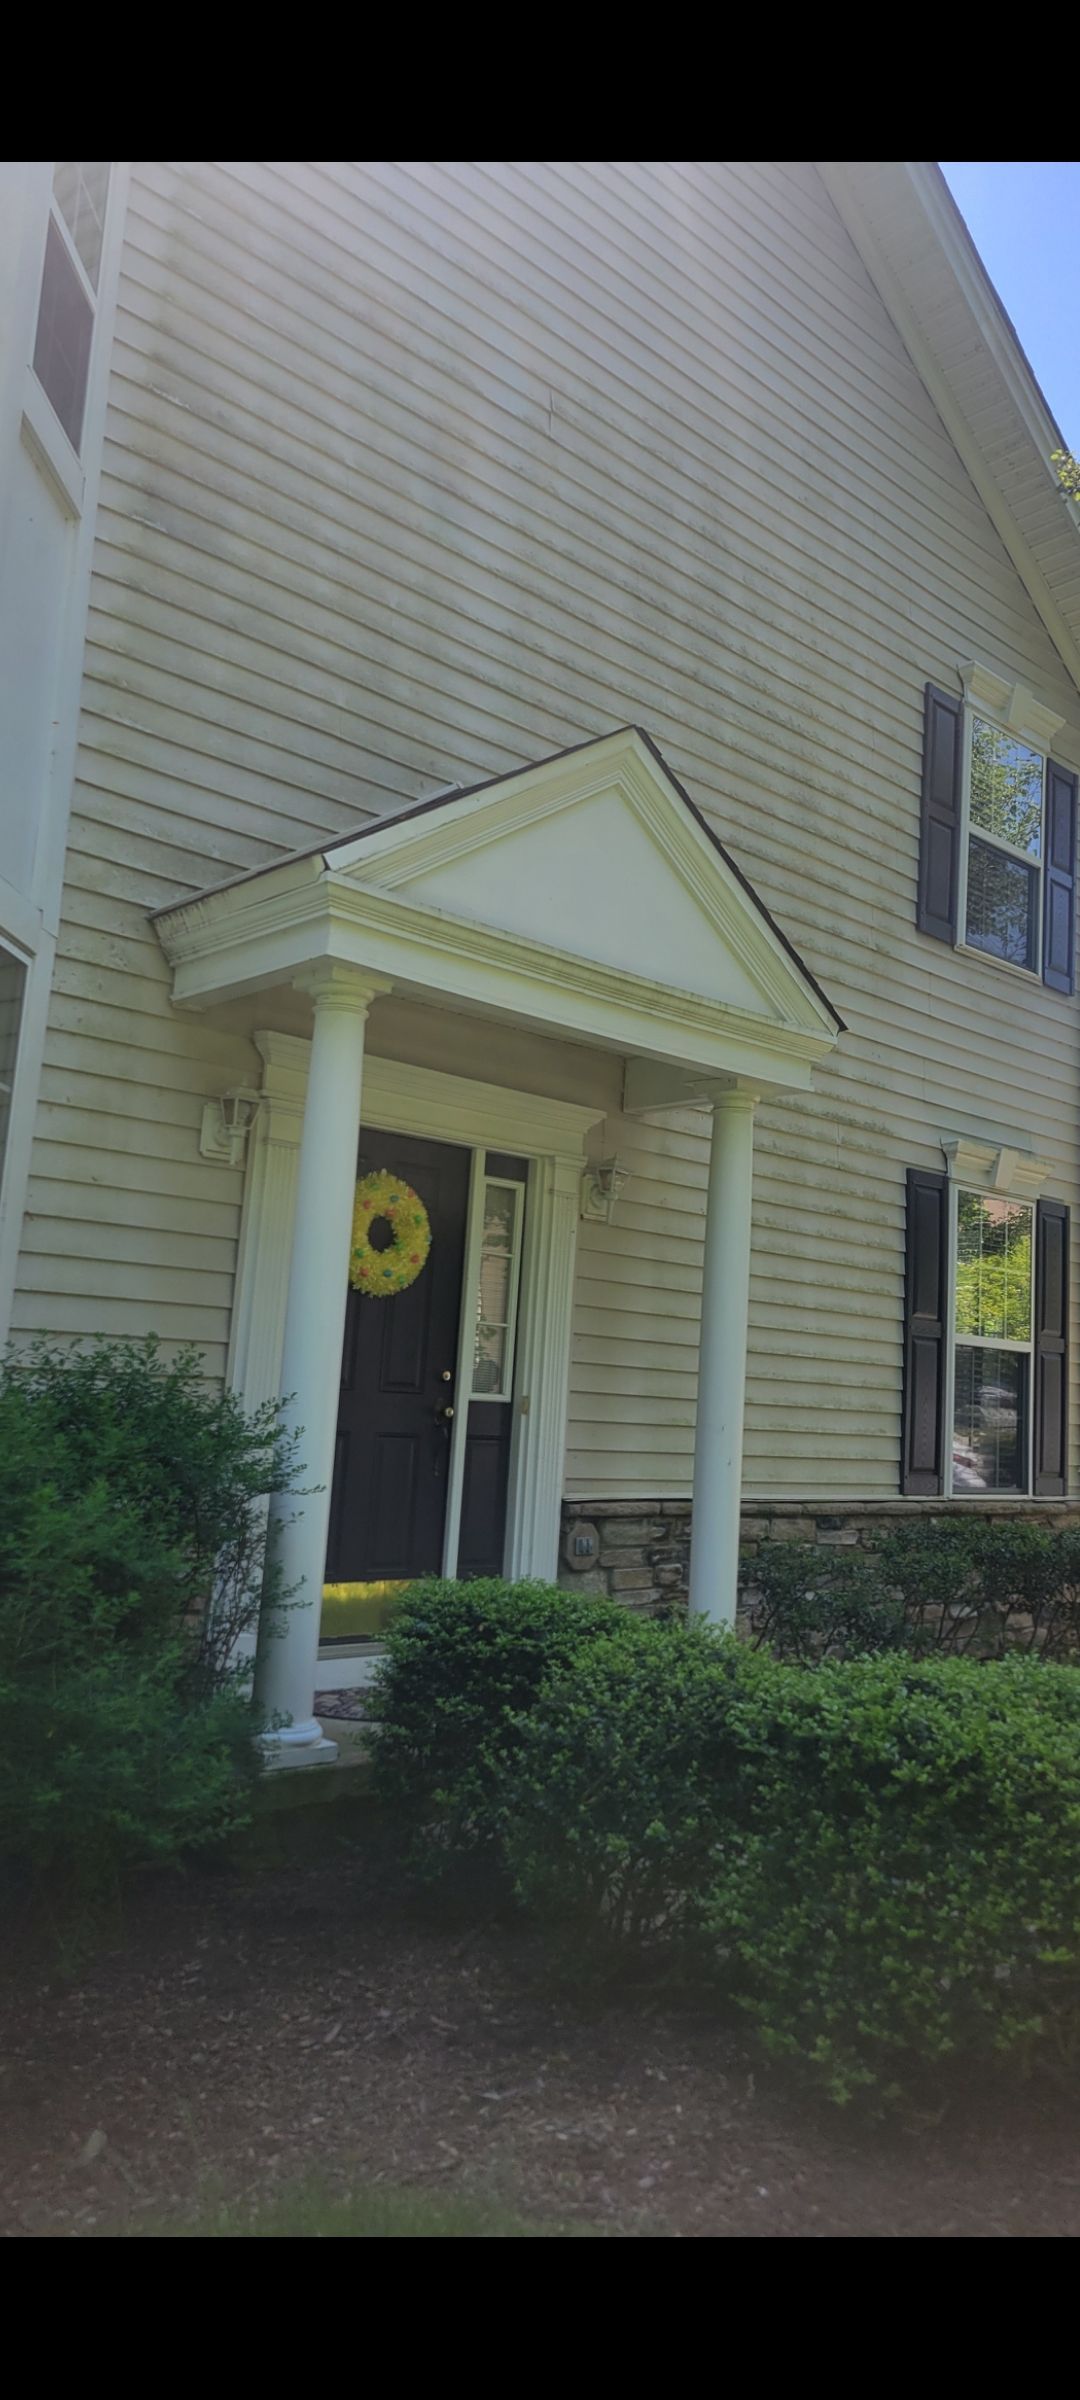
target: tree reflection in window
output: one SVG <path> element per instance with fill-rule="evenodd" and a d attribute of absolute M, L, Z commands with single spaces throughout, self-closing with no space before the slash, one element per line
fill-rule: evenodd
<path fill-rule="evenodd" d="M 1033 1250 L 1034 1212 L 1031 1206 L 998 1196 L 961 1191 L 957 1195 L 957 1226 L 952 1446 L 952 1490 L 958 1496 L 1025 1490 L 1028 1482 L 1027 1439 L 1033 1311 Z"/>
<path fill-rule="evenodd" d="M 1037 969 L 1046 762 L 1041 754 L 1000 727 L 975 716 L 971 725 L 970 780 L 967 869 L 966 940 L 995 957 L 1033 972 Z"/>
<path fill-rule="evenodd" d="M 958 1336 L 970 1335 L 989 1340 L 1029 1342 L 1031 1334 L 1032 1292 L 1032 1208 L 1008 1200 L 961 1191 L 958 1196 L 958 1220 L 955 1327 Z"/>
<path fill-rule="evenodd" d="M 984 720 L 975 719 L 972 730 L 971 825 L 1037 860 L 1041 856 L 1042 837 L 1044 761 L 1040 754 Z"/>

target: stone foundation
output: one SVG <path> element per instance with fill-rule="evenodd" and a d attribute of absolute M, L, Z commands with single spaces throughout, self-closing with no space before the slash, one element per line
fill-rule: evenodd
<path fill-rule="evenodd" d="M 643 1613 L 654 1614 L 687 1605 L 691 1502 L 682 1499 L 652 1502 L 563 1501 L 559 1581 L 572 1590 L 608 1595 Z"/>
<path fill-rule="evenodd" d="M 559 1580 L 566 1588 L 605 1594 L 651 1616 L 687 1606 L 691 1508 L 689 1498 L 658 1501 L 563 1501 Z M 899 1523 L 938 1522 L 957 1515 L 1001 1522 L 1029 1521 L 1057 1531 L 1080 1520 L 1080 1499 L 1051 1501 L 1020 1498 L 993 1500 L 903 1500 L 823 1503 L 819 1501 L 746 1499 L 742 1506 L 741 1549 L 751 1559 L 765 1542 L 813 1542 L 828 1546 L 869 1546 Z"/>

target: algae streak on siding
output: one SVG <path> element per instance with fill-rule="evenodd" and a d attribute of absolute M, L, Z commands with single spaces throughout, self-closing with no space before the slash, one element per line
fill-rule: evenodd
<path fill-rule="evenodd" d="M 258 1066 L 247 1040 L 176 1016 L 145 910 L 457 782 L 495 774 L 631 720 L 645 725 L 840 1009 L 850 1029 L 814 1093 L 761 1111 L 757 1148 L 745 1482 L 750 1492 L 874 1498 L 897 1491 L 904 1168 L 940 1165 L 941 1134 L 998 1132 L 1052 1160 L 1054 1195 L 1078 1202 L 1078 1006 L 914 932 L 923 684 L 956 688 L 956 661 L 974 656 L 1076 723 L 1078 696 L 820 179 L 810 165 L 442 165 L 145 167 L 133 174 L 93 585 L 76 812 L 16 1323 L 23 1329 L 158 1329 L 225 1357 L 242 1179 L 198 1158 L 201 1101 Z M 567 1492 L 613 1499 L 685 1494 L 690 1474 L 706 1150 L 699 1122 L 627 1123 L 612 1112 L 607 1141 L 634 1170 L 613 1226 L 581 1226 Z"/>

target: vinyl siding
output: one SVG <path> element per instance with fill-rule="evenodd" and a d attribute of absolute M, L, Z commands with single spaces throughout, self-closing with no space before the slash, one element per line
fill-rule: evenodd
<path fill-rule="evenodd" d="M 21 1331 L 145 1330 L 203 1343 L 212 1372 L 224 1362 L 242 1179 L 197 1157 L 202 1099 L 256 1072 L 247 1039 L 175 1015 L 147 909 L 452 784 L 493 775 L 631 720 L 646 726 L 841 1011 L 849 1029 L 812 1095 L 763 1108 L 757 1137 L 745 1481 L 752 1493 L 894 1496 L 898 1476 L 904 1168 L 939 1165 L 942 1133 L 1000 1134 L 1051 1159 L 1050 1192 L 1080 1203 L 1079 1006 L 914 933 L 923 686 L 974 656 L 1076 723 L 1080 701 L 814 169 L 803 165 L 525 165 L 141 166 L 132 179 L 89 622 L 76 810 L 16 1320 Z M 581 1225 L 566 1488 L 581 1497 L 652 1495 L 689 1489 L 706 1145 L 700 1120 L 650 1126 L 618 1117 L 609 1067 L 539 1045 L 525 1079 L 567 1096 L 590 1078 L 611 1109 L 602 1142 L 633 1169 L 613 1226 Z"/>

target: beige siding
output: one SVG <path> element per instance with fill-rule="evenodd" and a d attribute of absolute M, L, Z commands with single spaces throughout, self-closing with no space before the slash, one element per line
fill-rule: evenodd
<path fill-rule="evenodd" d="M 941 1133 L 999 1133 L 1051 1157 L 1053 1192 L 1080 1203 L 1080 1007 L 914 933 L 922 689 L 972 655 L 1076 721 L 1080 702 L 827 195 L 808 165 L 351 167 L 158 166 L 136 170 L 123 275 L 88 645 L 76 822 L 16 1324 L 22 1329 L 159 1328 L 224 1353 L 241 1180 L 197 1158 L 202 1097 L 254 1071 L 246 1041 L 175 1017 L 146 909 L 459 780 L 469 783 L 632 719 L 651 732 L 834 999 L 850 1028 L 815 1095 L 763 1111 L 757 1149 L 747 1480 L 752 1491 L 833 1496 L 896 1492 L 904 1167 L 939 1164 Z M 694 1121 L 652 1128 L 611 1117 L 605 1139 L 635 1170 L 614 1226 L 582 1226 L 567 1488 L 596 1497 L 687 1489 L 706 1149 Z"/>

